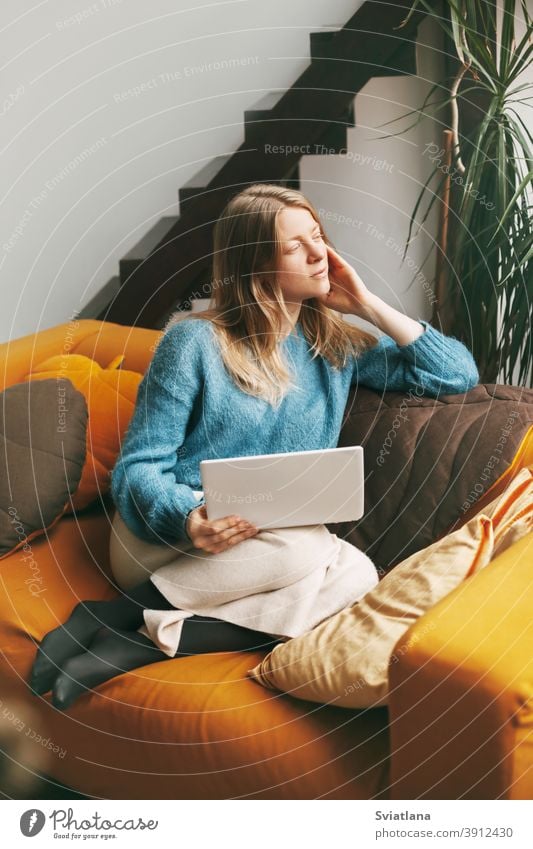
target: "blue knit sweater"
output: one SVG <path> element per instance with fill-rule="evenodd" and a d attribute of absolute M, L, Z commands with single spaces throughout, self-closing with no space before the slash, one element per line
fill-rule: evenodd
<path fill-rule="evenodd" d="M 134 412 L 111 478 L 112 497 L 124 522 L 136 536 L 156 544 L 189 539 L 184 526 L 189 512 L 206 501 L 193 495 L 193 490 L 202 490 L 199 460 L 336 447 L 350 387 L 359 383 L 376 390 L 407 391 L 414 388 L 428 396 L 465 392 L 478 383 L 479 375 L 471 354 L 462 343 L 439 332 L 422 319 L 424 333 L 409 345 L 399 346 L 390 336 L 382 336 L 375 347 L 356 358 L 352 356 L 343 369 L 335 369 L 323 356 L 313 359 L 300 322 L 280 344 L 298 388 L 288 391 L 277 411 L 267 402 L 242 391 L 226 371 L 212 324 L 206 319 L 185 319 L 171 326 L 162 337 L 151 363 L 140 384 Z"/>

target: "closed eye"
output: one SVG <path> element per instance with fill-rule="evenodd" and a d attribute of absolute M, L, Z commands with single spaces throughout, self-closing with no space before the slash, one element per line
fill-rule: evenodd
<path fill-rule="evenodd" d="M 288 252 L 293 253 L 291 252 L 295 252 L 301 245 L 301 242 L 298 242 L 291 247 Z M 314 242 L 315 241 L 322 240 L 322 234 L 319 232 L 312 237 Z"/>

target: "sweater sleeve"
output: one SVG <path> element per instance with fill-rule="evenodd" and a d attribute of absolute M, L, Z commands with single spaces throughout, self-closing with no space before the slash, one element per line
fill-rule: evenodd
<path fill-rule="evenodd" d="M 419 320 L 424 327 L 424 333 L 407 345 L 400 346 L 390 337 L 386 335 L 380 338 L 377 345 L 354 359 L 354 368 L 351 381 L 352 386 L 360 383 L 378 391 L 407 391 L 415 387 L 421 388 L 423 394 L 435 397 L 440 395 L 463 393 L 474 387 L 479 381 L 479 373 L 472 355 L 463 343 L 453 337 L 446 336 L 434 328 L 426 320 Z"/>
<path fill-rule="evenodd" d="M 139 386 L 135 409 L 122 445 L 120 454 L 112 473 L 111 490 L 114 501 L 123 520 L 133 533 L 145 540 L 156 543 L 189 540 L 185 525 L 188 514 L 192 509 L 205 503 L 205 499 L 197 500 L 190 486 L 178 482 L 175 472 L 179 468 L 178 451 L 184 441 L 187 425 L 195 400 L 202 388 L 201 348 L 198 338 L 199 328 L 189 326 L 197 322 L 176 323 L 161 339 L 151 363 Z"/>

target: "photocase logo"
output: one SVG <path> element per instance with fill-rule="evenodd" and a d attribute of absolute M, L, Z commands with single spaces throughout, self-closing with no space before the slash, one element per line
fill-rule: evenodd
<path fill-rule="evenodd" d="M 20 828 L 23 835 L 29 837 L 33 837 L 40 833 L 46 821 L 45 815 L 40 809 L 30 809 L 23 813 L 20 819 Z"/>

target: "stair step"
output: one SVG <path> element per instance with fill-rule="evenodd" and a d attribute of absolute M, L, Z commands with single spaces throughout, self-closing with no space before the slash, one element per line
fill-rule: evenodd
<path fill-rule="evenodd" d="M 311 60 L 326 58 L 331 51 L 334 39 L 338 31 L 338 28 L 333 30 L 325 30 L 310 33 L 310 52 Z"/>
<path fill-rule="evenodd" d="M 400 39 L 397 49 L 383 65 L 377 67 L 372 71 L 372 75 L 377 77 L 403 75 L 416 75 L 417 71 L 416 52 L 416 43 L 409 41 L 402 42 Z M 332 61 L 345 61 L 337 59 L 336 48 L 336 37 L 339 31 L 322 31 L 320 32 L 310 33 L 311 51 L 311 60 L 317 64 Z"/>
<path fill-rule="evenodd" d="M 274 149 L 270 152 L 282 154 L 288 149 L 301 149 L 304 154 L 315 154 L 308 142 L 308 130 L 316 135 L 317 122 L 324 121 L 324 133 L 329 132 L 332 126 L 341 127 L 340 131 L 332 132 L 332 142 L 346 146 L 345 130 L 347 126 L 355 127 L 353 100 L 342 116 L 334 122 L 318 118 L 316 113 L 309 115 L 307 128 L 305 123 L 306 119 L 299 114 L 297 131 L 293 117 L 289 109 L 289 114 L 281 114 L 281 99 L 278 92 L 272 92 L 262 97 L 254 104 L 253 108 L 245 111 L 245 145 L 259 145 L 259 150 L 269 152 L 269 144 Z M 302 92 L 302 100 L 308 97 L 308 92 Z M 260 108 L 269 104 L 272 108 Z M 296 131 L 299 138 L 294 137 Z"/>
<path fill-rule="evenodd" d="M 196 277 L 192 280 L 183 296 L 169 307 L 161 317 L 159 323 L 159 328 L 163 328 L 173 314 L 177 311 L 184 313 L 193 312 L 193 303 L 197 301 L 197 307 L 199 301 L 205 302 L 204 307 L 210 301 L 211 269 L 209 265 Z"/>
<path fill-rule="evenodd" d="M 77 318 L 82 319 L 105 319 L 106 310 L 120 289 L 121 282 L 119 276 L 114 276 L 99 290 L 77 314 Z"/>
<path fill-rule="evenodd" d="M 320 140 L 313 145 L 312 155 L 334 155 L 346 152 L 348 140 L 347 133 L 348 128 L 352 128 L 356 126 L 355 115 L 355 99 L 338 121 L 332 121 L 326 132 L 321 136 Z"/>
<path fill-rule="evenodd" d="M 262 117 L 264 113 L 274 110 L 280 103 L 287 91 L 272 91 L 264 94 L 255 102 L 251 109 L 244 110 L 244 119 L 245 123 L 252 122 Z"/>
<path fill-rule="evenodd" d="M 295 129 L 294 122 L 289 118 L 279 117 L 270 112 L 254 114 L 264 116 L 256 119 L 255 123 L 245 125 L 245 144 L 259 144 L 259 150 L 272 153 L 281 155 L 290 151 L 300 151 L 300 155 L 321 155 L 336 154 L 345 150 L 347 142 L 347 129 L 355 126 L 354 100 L 344 113 L 334 120 L 324 119 L 324 128 L 319 138 L 315 138 L 312 144 L 308 142 L 309 136 L 304 122 L 305 118 L 298 118 L 298 138 L 294 138 Z M 316 129 L 319 119 L 311 116 L 308 120 L 308 130 L 316 134 Z"/>
<path fill-rule="evenodd" d="M 212 160 L 196 174 L 179 190 L 180 208 L 183 208 L 183 216 L 192 217 L 197 213 L 203 214 L 206 198 L 213 202 L 217 190 L 228 196 L 228 185 L 232 184 L 223 179 L 223 170 L 226 165 L 231 162 L 235 154 L 232 155 L 221 155 Z M 286 174 L 280 173 L 280 178 L 277 182 L 298 189 L 300 184 L 298 169 L 298 164 L 288 163 Z M 238 189 L 237 185 L 234 194 Z M 265 178 L 265 182 L 270 181 Z"/>
<path fill-rule="evenodd" d="M 405 76 L 417 74 L 417 65 L 416 44 L 407 42 L 401 44 L 388 60 L 372 74 L 376 77 L 391 76 Z"/>
<path fill-rule="evenodd" d="M 300 162 L 298 162 L 292 171 L 288 174 L 286 178 L 280 181 L 280 185 L 286 188 L 290 188 L 300 190 Z"/>
<path fill-rule="evenodd" d="M 165 236 L 172 228 L 178 220 L 180 216 L 167 216 L 158 220 L 146 234 L 124 255 L 123 260 L 141 260 L 147 257 L 164 238 Z"/>
<path fill-rule="evenodd" d="M 207 191 L 209 186 L 220 173 L 226 164 L 231 161 L 233 154 L 226 154 L 216 156 L 207 163 L 196 173 L 180 188 L 178 193 L 181 213 L 185 214 L 189 212 L 190 201 L 201 196 Z"/>
<path fill-rule="evenodd" d="M 271 91 L 261 96 L 254 104 L 251 109 L 244 110 L 244 121 L 245 143 L 255 144 L 259 137 L 263 144 L 268 142 L 268 123 L 276 122 L 276 108 L 279 108 L 286 91 Z"/>
<path fill-rule="evenodd" d="M 123 285 L 127 280 L 139 266 L 156 248 L 165 242 L 165 238 L 171 231 L 179 219 L 179 216 L 167 216 L 158 220 L 152 227 L 125 255 L 119 262 L 120 279 Z"/>

